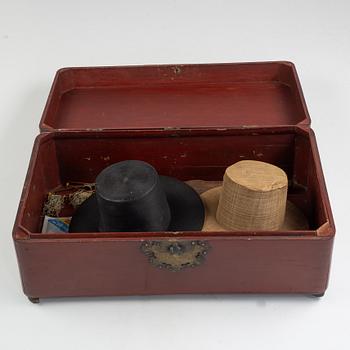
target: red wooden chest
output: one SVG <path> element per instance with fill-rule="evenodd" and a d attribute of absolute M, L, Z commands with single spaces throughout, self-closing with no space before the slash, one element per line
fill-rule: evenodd
<path fill-rule="evenodd" d="M 303 293 L 323 295 L 327 286 L 335 229 L 314 134 L 310 126 L 310 120 L 294 65 L 289 62 L 253 63 L 80 68 L 65 68 L 57 72 L 40 124 L 40 135 L 36 138 L 13 232 L 24 293 L 33 301 L 46 297 L 166 294 L 193 293 Z M 93 182 L 97 174 L 106 166 L 124 159 L 140 159 L 151 163 L 160 174 L 174 176 L 180 179 L 221 180 L 226 167 L 241 159 L 255 159 L 273 163 L 284 169 L 289 179 L 289 198 L 304 210 L 311 228 L 305 231 L 251 232 L 189 232 L 89 233 L 85 234 L 41 233 L 43 203 L 49 190 L 68 181 Z M 154 249 L 165 248 L 175 242 L 189 246 L 202 247 L 206 254 L 196 266 L 174 269 L 156 267 Z"/>

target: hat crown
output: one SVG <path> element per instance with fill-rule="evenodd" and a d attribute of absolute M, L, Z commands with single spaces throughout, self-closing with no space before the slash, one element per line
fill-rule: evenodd
<path fill-rule="evenodd" d="M 111 165 L 103 170 L 96 179 L 96 190 L 99 196 L 109 201 L 118 202 L 124 202 L 133 201 L 141 198 L 146 195 L 156 186 L 159 177 L 155 169 L 149 164 L 145 162 L 136 160 L 128 160 L 126 161 L 122 161 Z"/>
<path fill-rule="evenodd" d="M 104 169 L 98 176 L 96 180 L 96 196 L 98 204 L 99 216 L 99 229 L 101 232 L 116 231 L 123 231 L 127 232 L 138 231 L 163 231 L 168 229 L 171 218 L 170 210 L 165 193 L 160 183 L 158 174 L 154 168 L 149 164 L 142 161 L 132 160 L 127 160 L 112 165 Z"/>
<path fill-rule="evenodd" d="M 229 179 L 252 191 L 260 191 L 264 192 L 271 191 L 277 189 L 282 188 L 288 185 L 288 180 L 286 175 L 284 171 L 280 168 L 274 165 L 265 162 L 252 160 L 244 160 L 238 162 L 231 166 L 227 168 L 225 173 L 228 178 Z"/>
<path fill-rule="evenodd" d="M 219 223 L 228 229 L 239 230 L 277 230 L 283 225 L 287 198 L 288 181 L 287 176 L 283 170 L 271 164 L 263 162 L 251 160 L 245 160 L 235 163 L 226 169 L 223 181 L 223 185 L 216 214 L 216 218 Z"/>

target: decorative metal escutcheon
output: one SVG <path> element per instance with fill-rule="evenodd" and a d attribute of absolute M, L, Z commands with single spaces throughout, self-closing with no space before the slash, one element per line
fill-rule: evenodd
<path fill-rule="evenodd" d="M 179 271 L 185 268 L 198 266 L 202 264 L 210 248 L 209 243 L 205 241 L 197 240 L 159 240 L 157 241 L 146 241 L 142 243 L 141 250 L 148 258 L 149 262 L 156 267 L 167 269 L 171 271 Z"/>

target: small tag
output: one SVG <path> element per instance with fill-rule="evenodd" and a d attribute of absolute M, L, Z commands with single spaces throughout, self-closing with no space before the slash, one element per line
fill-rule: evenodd
<path fill-rule="evenodd" d="M 42 233 L 68 233 L 69 231 L 69 226 L 71 219 L 71 217 L 55 217 L 45 216 L 42 229 Z"/>

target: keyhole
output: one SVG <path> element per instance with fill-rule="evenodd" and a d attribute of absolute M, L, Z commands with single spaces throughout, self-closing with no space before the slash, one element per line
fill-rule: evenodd
<path fill-rule="evenodd" d="M 168 251 L 169 251 L 171 255 L 181 255 L 183 252 L 184 248 L 181 244 L 175 243 L 173 244 L 168 247 Z"/>

